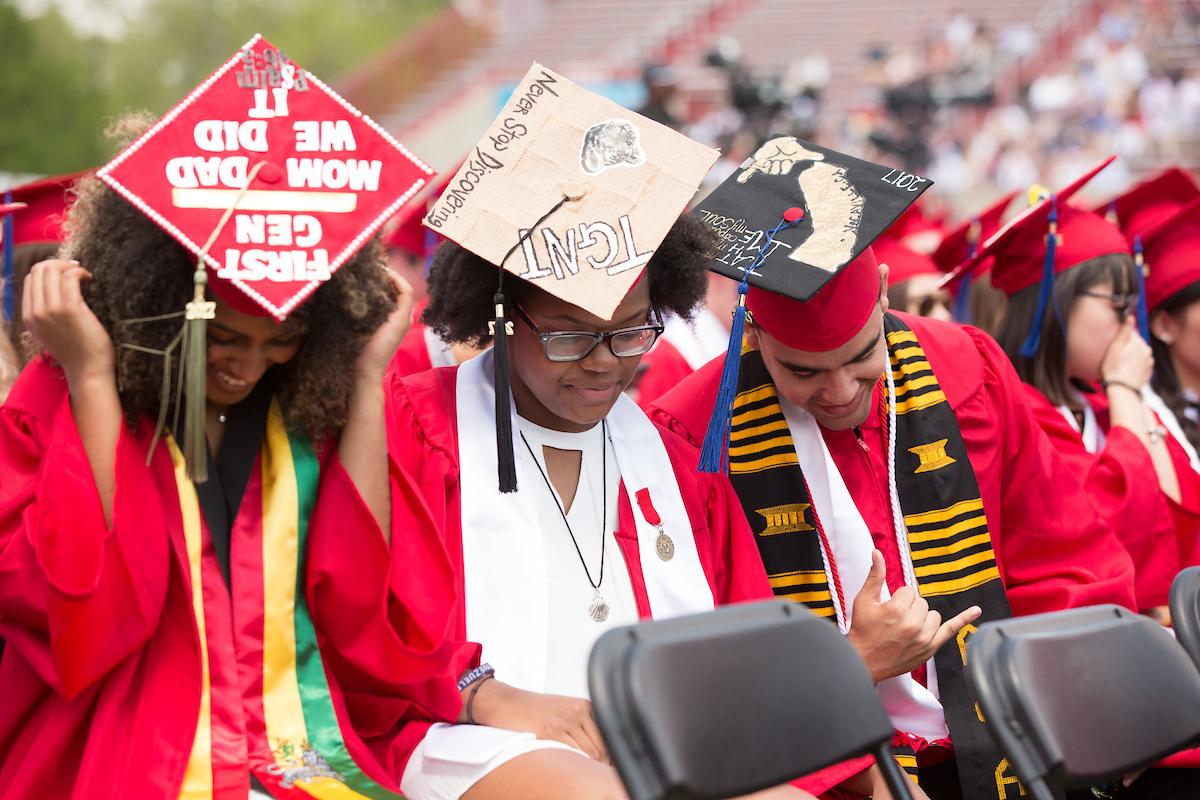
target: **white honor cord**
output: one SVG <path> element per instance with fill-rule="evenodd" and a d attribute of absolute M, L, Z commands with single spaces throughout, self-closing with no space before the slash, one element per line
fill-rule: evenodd
<path fill-rule="evenodd" d="M 890 349 L 885 367 L 887 412 L 888 416 L 888 429 L 887 456 L 890 499 L 897 543 L 901 561 L 904 569 L 905 583 L 920 592 L 912 563 L 907 531 L 904 521 L 898 490 L 896 475 L 896 399 Z"/>

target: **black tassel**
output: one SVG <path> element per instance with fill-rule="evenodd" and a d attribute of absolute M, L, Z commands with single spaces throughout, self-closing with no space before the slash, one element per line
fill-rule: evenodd
<path fill-rule="evenodd" d="M 494 295 L 495 319 L 491 326 L 494 341 L 493 350 L 497 455 L 499 490 L 503 493 L 512 493 L 518 490 L 513 444 L 507 339 L 513 332 L 512 323 L 506 320 L 504 295 L 501 289 Z"/>

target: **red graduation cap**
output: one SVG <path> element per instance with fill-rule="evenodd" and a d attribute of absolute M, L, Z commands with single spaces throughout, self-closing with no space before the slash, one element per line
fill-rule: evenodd
<path fill-rule="evenodd" d="M 980 244 L 985 241 L 999 230 L 1004 213 L 1018 193 L 1014 191 L 1005 195 L 994 203 L 946 233 L 942 241 L 931 256 L 941 271 L 948 273 L 965 261 L 975 255 Z"/>
<path fill-rule="evenodd" d="M 70 192 L 77 181 L 88 173 L 84 172 L 44 178 L 12 188 L 9 193 L 0 193 L 0 199 L 6 194 L 11 195 L 11 204 L 0 204 L 0 214 L 13 213 L 13 226 L 12 241 L 14 245 L 42 243 L 57 244 L 63 240 L 62 224 L 72 199 Z"/>
<path fill-rule="evenodd" d="M 1200 199 L 1199 197 L 1141 234 L 1144 262 L 1147 272 L 1145 281 L 1147 306 L 1151 312 L 1172 296 L 1193 282 L 1200 281 Z"/>
<path fill-rule="evenodd" d="M 281 321 L 326 280 L 431 179 L 435 173 L 379 126 L 257 34 L 239 51 L 97 175 L 208 265 L 208 283 L 222 300 L 245 312 L 268 313 Z"/>
<path fill-rule="evenodd" d="M 1115 160 L 1115 156 L 1110 156 L 1058 192 L 1037 202 L 990 237 L 973 257 L 962 264 L 947 277 L 947 283 L 952 283 L 966 272 L 974 272 L 990 260 L 993 285 L 1010 296 L 1023 289 L 1038 283 L 1046 272 L 1047 241 L 1052 222 L 1052 209 L 1056 217 L 1053 221 L 1057 238 L 1053 248 L 1053 275 L 1093 258 L 1116 253 L 1129 253 L 1129 247 L 1119 229 L 1099 215 L 1069 204 L 1069 200 L 1097 174 Z"/>
<path fill-rule="evenodd" d="M 872 244 L 874 258 L 880 263 L 888 265 L 888 286 L 891 287 L 917 276 L 929 274 L 940 275 L 941 271 L 930 256 L 917 251 L 907 244 L 905 240 L 891 234 L 891 229 Z"/>
<path fill-rule="evenodd" d="M 1134 236 L 1144 232 L 1200 196 L 1200 186 L 1189 172 L 1177 167 L 1171 167 L 1151 178 L 1136 185 L 1123 194 L 1094 209 L 1095 213 L 1102 214 L 1122 230 L 1131 243 Z"/>
<path fill-rule="evenodd" d="M 439 234 L 423 225 L 423 219 L 437 198 L 446 188 L 455 172 L 451 172 L 429 189 L 423 190 L 414 201 L 406 205 L 383 226 L 382 235 L 385 246 L 390 250 L 400 250 L 420 259 L 428 258 L 442 238 Z"/>

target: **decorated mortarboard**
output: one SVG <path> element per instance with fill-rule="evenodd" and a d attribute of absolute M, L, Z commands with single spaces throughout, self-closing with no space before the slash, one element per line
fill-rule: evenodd
<path fill-rule="evenodd" d="M 1135 236 L 1151 228 L 1158 222 L 1170 216 L 1187 204 L 1200 197 L 1200 187 L 1192 174 L 1178 167 L 1171 167 L 1149 179 L 1137 184 L 1121 195 L 1094 209 L 1095 213 L 1102 214 L 1123 231 L 1131 245 Z"/>
<path fill-rule="evenodd" d="M 709 269 L 739 281 L 739 298 L 714 411 L 701 456 L 701 470 L 715 472 L 724 470 L 746 312 L 751 311 L 755 325 L 790 348 L 808 351 L 829 351 L 841 346 L 863 328 L 879 297 L 879 275 L 871 245 L 932 185 L 928 178 L 862 160 L 788 136 L 773 136 L 764 141 L 741 166 L 698 205 L 694 213 L 711 227 L 720 240 Z"/>
<path fill-rule="evenodd" d="M 0 194 L 0 217 L 3 221 L 0 236 L 3 248 L 4 310 L 7 319 L 13 319 L 16 287 L 14 272 L 14 248 L 23 245 L 43 244 L 58 245 L 63 239 L 63 221 L 72 198 L 71 191 L 75 184 L 86 172 L 44 178 L 14 187 Z"/>
<path fill-rule="evenodd" d="M 1175 294 L 1189 285 L 1200 280 L 1200 198 L 1197 198 L 1147 229 L 1140 235 L 1145 272 L 1145 294 L 1148 311 L 1152 312 Z"/>
<path fill-rule="evenodd" d="M 965 261 L 971 259 L 977 252 L 981 243 L 998 231 L 1004 214 L 1019 192 L 1014 191 L 1005 195 L 991 205 L 966 220 L 956 227 L 948 231 L 932 256 L 939 269 L 944 273 L 949 273 Z M 965 275 L 957 282 L 953 312 L 956 320 L 961 323 L 969 323 L 969 290 L 973 275 L 981 273 L 982 268 Z"/>
<path fill-rule="evenodd" d="M 983 243 L 976 254 L 953 271 L 947 278 L 948 284 L 990 263 L 991 284 L 1009 296 L 1032 286 L 1040 285 L 1039 299 L 1029 333 L 1022 347 L 1022 355 L 1031 359 L 1039 347 L 1042 322 L 1053 301 L 1055 275 L 1091 259 L 1107 255 L 1130 252 L 1124 236 L 1116 226 L 1099 215 L 1067 202 L 1092 179 L 1116 159 L 1110 156 L 1056 193 L 1041 191 L 1027 210 L 1010 221 Z"/>
<path fill-rule="evenodd" d="M 427 227 L 499 267 L 494 319 L 498 457 L 501 491 L 516 491 L 507 388 L 507 339 L 512 323 L 505 319 L 503 283 L 506 272 L 607 321 L 641 275 L 649 260 L 694 195 L 719 153 L 584 88 L 535 62 L 425 218 Z"/>
<path fill-rule="evenodd" d="M 392 216 L 431 179 L 433 171 L 375 123 L 258 34 L 98 173 L 98 177 L 197 256 L 194 299 L 180 315 L 187 320 L 180 338 L 187 390 L 184 451 L 190 474 L 199 481 L 206 477 L 203 435 L 205 321 L 213 316 L 215 304 L 205 296 L 206 285 L 223 301 L 243 313 L 269 314 L 281 321 L 335 273 Z"/>

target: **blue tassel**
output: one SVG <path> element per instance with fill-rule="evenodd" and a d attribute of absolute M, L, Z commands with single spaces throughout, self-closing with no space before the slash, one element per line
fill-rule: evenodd
<path fill-rule="evenodd" d="M 1050 198 L 1049 229 L 1046 240 L 1043 268 L 1043 273 L 1037 305 L 1028 335 L 1019 352 L 1024 358 L 1034 358 L 1040 346 L 1042 324 L 1053 297 L 1055 279 L 1054 266 L 1058 240 L 1057 227 L 1057 205 L 1056 198 L 1053 194 Z"/>
<path fill-rule="evenodd" d="M 749 277 L 764 263 L 776 235 L 782 230 L 796 224 L 800 217 L 789 220 L 784 219 L 770 231 L 750 267 L 746 269 L 738 289 L 738 304 L 735 310 L 728 345 L 713 411 L 703 442 L 699 463 L 699 471 L 706 473 L 725 473 L 728 463 L 727 457 L 733 409 L 741 358 L 746 312 L 746 296 L 749 286 Z"/>
<path fill-rule="evenodd" d="M 971 324 L 971 318 L 969 300 L 970 290 L 974 277 L 973 272 L 967 271 L 959 281 L 958 292 L 954 299 L 954 304 L 952 312 L 956 321 L 962 324 Z M 969 261 L 976 255 L 978 246 L 978 235 L 973 235 L 975 226 L 979 225 L 979 219 L 974 219 L 971 224 L 971 228 L 968 234 L 967 249 L 964 262 Z"/>
<path fill-rule="evenodd" d="M 699 462 L 699 471 L 707 473 L 723 473 L 727 465 L 727 455 L 732 415 L 732 406 L 736 391 L 740 362 L 746 312 L 745 303 L 748 284 L 744 278 L 739 288 L 738 304 L 734 313 L 731 331 L 713 412 L 705 435 Z"/>
<path fill-rule="evenodd" d="M 14 232 L 14 216 L 10 213 L 3 216 L 3 279 L 4 295 L 3 299 L 4 319 L 12 321 L 14 313 L 14 296 L 15 292 L 14 277 L 14 244 L 13 240 Z M 4 195 L 4 203 L 12 203 L 12 193 L 9 189 Z"/>
<path fill-rule="evenodd" d="M 1138 297 L 1136 309 L 1138 330 L 1145 341 L 1150 342 L 1150 333 L 1148 325 L 1148 313 L 1145 282 L 1146 274 L 1143 245 L 1141 236 L 1137 235 L 1134 239 L 1133 247 L 1135 258 L 1135 271 Z"/>

